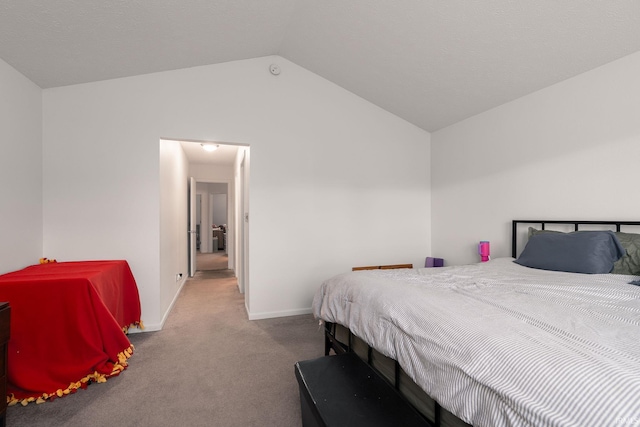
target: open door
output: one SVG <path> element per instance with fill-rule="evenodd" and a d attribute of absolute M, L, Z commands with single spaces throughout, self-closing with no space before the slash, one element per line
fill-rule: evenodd
<path fill-rule="evenodd" d="M 196 224 L 196 183 L 195 178 L 191 177 L 189 178 L 188 189 L 189 214 L 188 223 L 189 244 L 188 257 L 188 273 L 189 277 L 194 277 L 196 270 L 196 241 L 197 237 Z"/>

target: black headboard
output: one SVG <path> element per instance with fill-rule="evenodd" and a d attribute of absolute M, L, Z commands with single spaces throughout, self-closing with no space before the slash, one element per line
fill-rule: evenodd
<path fill-rule="evenodd" d="M 621 231 L 621 226 L 640 226 L 640 221 L 584 221 L 566 220 L 568 221 L 560 220 L 512 220 L 512 257 L 516 259 L 517 253 L 517 234 L 518 224 L 539 224 L 543 231 L 545 228 L 545 224 L 552 224 L 573 225 L 575 231 L 578 231 L 580 225 L 591 225 L 614 226 L 617 232 Z"/>

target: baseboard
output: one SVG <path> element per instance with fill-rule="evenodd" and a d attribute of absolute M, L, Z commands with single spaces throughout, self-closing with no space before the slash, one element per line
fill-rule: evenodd
<path fill-rule="evenodd" d="M 166 311 L 163 316 L 160 323 L 150 324 L 145 323 L 143 318 L 144 330 L 137 328 L 131 328 L 128 333 L 130 334 L 135 333 L 151 332 L 158 331 L 162 330 L 165 323 L 182 290 L 187 279 L 183 278 L 180 283 L 179 288 Z"/>
<path fill-rule="evenodd" d="M 290 310 L 271 312 L 251 313 L 247 312 L 249 320 L 257 320 L 273 318 L 282 317 L 287 317 L 291 316 L 311 314 L 313 309 L 309 307 L 310 308 L 306 308 Z"/>
<path fill-rule="evenodd" d="M 311 314 L 312 312 L 312 307 L 289 310 L 269 312 L 250 313 L 245 304 L 245 307 L 249 320 L 257 320 L 282 317 Z M 161 321 L 159 324 L 144 324 L 145 328 L 146 329 L 142 330 L 135 328 L 131 328 L 129 333 L 133 333 L 150 332 L 162 330 L 165 323 L 182 290 L 185 283 L 186 283 L 186 279 L 182 279 L 180 286 L 169 306 L 165 312 Z"/>
<path fill-rule="evenodd" d="M 141 333 L 152 332 L 161 330 L 163 324 L 150 324 L 144 323 L 144 329 L 135 328 L 135 327 L 130 328 L 127 332 L 128 335 L 131 335 Z"/>

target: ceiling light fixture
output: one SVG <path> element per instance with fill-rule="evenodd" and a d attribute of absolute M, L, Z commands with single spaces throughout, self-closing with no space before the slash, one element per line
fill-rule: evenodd
<path fill-rule="evenodd" d="M 202 148 L 206 151 L 208 152 L 212 152 L 218 149 L 219 147 L 219 145 L 209 144 L 201 144 Z"/>

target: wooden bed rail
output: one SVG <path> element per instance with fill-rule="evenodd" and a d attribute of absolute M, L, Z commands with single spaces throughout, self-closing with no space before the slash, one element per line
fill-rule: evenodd
<path fill-rule="evenodd" d="M 413 264 L 395 264 L 393 265 L 368 266 L 354 267 L 353 266 L 352 271 L 366 270 L 387 269 L 411 269 L 413 268 Z"/>

